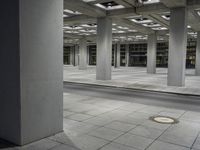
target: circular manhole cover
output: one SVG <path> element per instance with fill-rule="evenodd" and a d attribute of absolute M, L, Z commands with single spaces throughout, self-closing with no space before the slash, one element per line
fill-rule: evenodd
<path fill-rule="evenodd" d="M 150 117 L 150 121 L 151 120 L 158 123 L 165 124 L 174 124 L 178 123 L 178 120 L 174 118 L 166 116 L 152 116 L 154 117 Z"/>

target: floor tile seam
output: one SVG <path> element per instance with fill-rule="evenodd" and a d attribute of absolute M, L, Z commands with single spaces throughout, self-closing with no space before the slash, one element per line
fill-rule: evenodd
<path fill-rule="evenodd" d="M 87 136 L 88 135 L 98 138 L 105 140 L 110 141 L 111 144 L 113 142 L 118 143 L 116 142 L 115 141 L 115 140 L 128 133 L 126 130 L 126 132 L 120 131 L 123 133 L 121 134 L 115 138 L 114 138 L 111 140 L 105 139 L 100 137 L 94 136 L 96 135 L 90 135 L 88 132 Z M 112 129 L 112 130 L 117 131 L 117 130 Z M 109 129 L 111 128 L 106 128 L 108 129 Z M 107 127 L 103 127 L 105 128 Z M 118 144 L 120 144 L 119 142 Z M 121 145 L 122 145 L 122 144 L 121 143 Z"/>
<path fill-rule="evenodd" d="M 84 121 L 86 121 L 90 119 L 95 118 L 93 115 L 91 118 L 85 119 L 81 121 L 80 120 L 76 120 L 72 118 L 64 117 L 65 119 L 69 119 L 70 120 L 79 122 L 84 123 Z"/>
<path fill-rule="evenodd" d="M 159 139 L 156 141 L 158 141 L 170 144 L 182 147 L 189 149 L 191 149 L 191 147 L 186 146 L 174 143 L 166 141 L 164 141 Z"/>
<path fill-rule="evenodd" d="M 57 141 L 58 145 L 53 146 L 52 148 L 46 150 L 51 150 L 59 146 L 66 145 L 58 142 Z M 72 147 L 69 145 L 68 145 L 68 146 Z M 54 142 L 55 142 L 55 141 L 54 140 Z"/>
<path fill-rule="evenodd" d="M 124 133 L 128 133 L 129 132 L 137 127 L 137 125 L 134 125 L 136 127 L 134 127 L 126 131 L 123 131 L 111 128 L 105 126 L 110 124 L 117 121 L 113 121 L 109 123 L 103 126 L 105 128 L 114 130 L 119 131 Z M 131 125 L 133 125 L 133 124 L 128 123 L 120 121 L 117 122 L 128 124 Z"/>
<path fill-rule="evenodd" d="M 109 141 L 109 142 L 104 145 L 103 145 L 99 148 L 96 150 L 101 150 L 102 148 L 107 146 L 108 145 L 112 143 L 112 141 Z"/>
<path fill-rule="evenodd" d="M 200 135 L 200 130 L 198 134 L 191 147 L 191 150 L 193 148 L 196 142 Z"/>
<path fill-rule="evenodd" d="M 171 125 L 163 131 L 162 134 L 155 139 L 154 139 L 152 143 L 145 148 L 145 150 L 147 150 L 151 145 L 152 147 L 153 143 L 157 142 L 155 141 L 158 141 L 159 138 L 171 127 Z"/>
<path fill-rule="evenodd" d="M 107 111 L 101 114 L 94 116 L 96 117 L 100 117 L 100 115 L 104 115 L 105 114 L 119 109 L 120 108 L 115 108 L 115 109 Z M 102 116 L 101 118 L 103 118 Z"/>
<path fill-rule="evenodd" d="M 196 121 L 188 119 L 182 118 L 179 119 L 181 120 L 194 123 L 199 124 L 200 124 L 200 121 Z"/>
<path fill-rule="evenodd" d="M 129 135 L 130 134 L 143 137 L 146 138 L 154 140 L 158 138 L 152 138 L 141 135 L 136 134 L 132 133 L 129 131 Z M 153 128 L 152 129 L 161 131 L 162 132 L 159 136 L 160 138 L 160 135 L 164 132 L 166 131 L 164 131 L 159 129 Z M 136 128 L 141 126 L 143 127 L 147 127 L 148 128 L 147 126 L 142 125 L 138 125 Z M 133 130 L 133 129 L 132 128 L 132 130 Z M 134 129 L 135 129 L 135 128 L 134 128 Z"/>
<path fill-rule="evenodd" d="M 58 143 L 60 144 L 53 147 L 55 148 L 56 147 L 60 145 L 64 145 L 72 147 L 71 145 L 64 143 L 66 142 L 61 142 L 55 139 L 50 139 L 50 140 Z M 54 149 L 52 148 L 50 148 L 49 150 Z"/>
<path fill-rule="evenodd" d="M 119 136 L 115 138 L 110 142 L 112 142 L 126 146 L 130 147 L 131 148 L 137 149 L 137 148 L 123 144 L 119 143 L 116 141 L 114 141 L 121 137 L 127 134 L 129 134 L 131 133 L 129 133 L 130 131 L 131 130 L 127 131 L 123 132 L 124 133 Z M 137 127 L 136 125 L 135 129 Z M 134 128 L 133 127 L 133 129 L 134 129 Z M 113 130 L 114 130 L 114 129 L 113 128 Z M 132 135 L 133 134 L 131 134 L 131 135 Z"/>
<path fill-rule="evenodd" d="M 115 142 L 116 141 L 113 141 L 108 144 L 99 149 L 96 150 L 100 150 L 106 146 L 112 143 L 115 143 L 129 148 L 134 148 L 136 150 L 142 150 L 128 145 L 127 145 Z"/>

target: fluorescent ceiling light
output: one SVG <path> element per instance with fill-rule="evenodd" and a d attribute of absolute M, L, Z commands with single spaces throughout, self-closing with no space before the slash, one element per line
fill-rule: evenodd
<path fill-rule="evenodd" d="M 200 11 L 197 11 L 197 13 L 200 17 Z"/>
<path fill-rule="evenodd" d="M 164 19 L 169 21 L 170 19 L 170 15 L 163 15 L 160 17 L 164 18 Z"/>
<path fill-rule="evenodd" d="M 64 9 L 64 12 L 75 15 L 83 14 L 77 11 L 73 11 L 68 9 Z"/>
<path fill-rule="evenodd" d="M 63 15 L 64 19 L 66 17 L 70 17 L 68 15 L 64 14 Z"/>
<path fill-rule="evenodd" d="M 80 26 L 83 26 L 81 27 L 94 28 L 98 26 L 95 24 L 84 24 Z"/>
<path fill-rule="evenodd" d="M 130 30 L 127 31 L 131 32 L 137 32 L 137 30 L 135 30 L 130 29 Z"/>
<path fill-rule="evenodd" d="M 158 3 L 161 1 L 159 0 L 149 0 L 145 2 L 143 2 L 143 4 L 147 4 Z"/>
<path fill-rule="evenodd" d="M 158 27 L 154 28 L 151 29 L 155 30 L 167 30 L 167 28 L 165 27 Z"/>
<path fill-rule="evenodd" d="M 110 10 L 119 9 L 126 8 L 122 5 L 112 6 L 106 7 L 103 5 L 99 3 L 94 5 L 96 5 L 96 6 L 106 10 Z"/>
<path fill-rule="evenodd" d="M 130 28 L 126 27 L 118 26 L 119 29 L 128 30 Z"/>
<path fill-rule="evenodd" d="M 85 2 L 92 2 L 97 0 L 82 0 Z"/>
<path fill-rule="evenodd" d="M 157 23 L 150 23 L 148 24 L 143 24 L 143 26 L 148 27 L 160 27 L 161 25 Z"/>
<path fill-rule="evenodd" d="M 82 27 L 76 26 L 64 26 L 63 29 L 73 30 L 77 30 L 82 29 Z"/>
<path fill-rule="evenodd" d="M 153 21 L 149 19 L 145 18 L 137 18 L 135 19 L 131 19 L 132 22 L 133 20 L 133 22 L 142 24 L 147 23 L 152 23 Z"/>

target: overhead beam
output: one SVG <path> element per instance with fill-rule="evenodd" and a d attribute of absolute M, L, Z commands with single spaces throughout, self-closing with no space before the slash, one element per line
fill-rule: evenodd
<path fill-rule="evenodd" d="M 186 6 L 187 2 L 186 0 L 160 0 L 160 2 L 161 2 L 165 5 L 170 8 L 178 7 L 182 7 Z"/>
<path fill-rule="evenodd" d="M 67 25 L 65 24 L 70 25 L 80 24 L 84 24 L 87 23 L 85 24 L 90 23 L 96 23 L 96 18 L 85 15 L 75 15 L 77 16 L 68 17 L 64 18 L 64 25 Z"/>
<path fill-rule="evenodd" d="M 191 11 L 188 11 L 188 20 L 189 24 L 193 30 L 198 31 L 200 31 L 200 17 L 198 16 L 196 16 L 198 15 L 194 13 L 197 13 L 193 10 L 189 10 Z"/>
<path fill-rule="evenodd" d="M 159 24 L 163 26 L 164 27 L 168 28 L 169 26 L 169 22 L 165 21 L 163 20 L 165 19 L 161 19 L 163 18 L 155 14 L 151 14 L 153 15 L 146 15 L 144 16 Z"/>
<path fill-rule="evenodd" d="M 156 3 L 158 4 L 150 4 L 139 7 L 136 9 L 136 13 L 138 14 L 145 15 L 146 13 L 146 15 L 154 13 L 166 12 L 169 11 L 169 7 L 168 9 L 165 5 L 161 3 Z"/>
<path fill-rule="evenodd" d="M 200 8 L 200 0 L 187 0 L 187 6 L 190 8 L 197 9 L 195 8 Z"/>
<path fill-rule="evenodd" d="M 155 32 L 151 29 L 143 26 L 139 24 L 133 22 L 127 19 L 117 19 L 113 21 L 119 24 L 123 25 L 132 29 L 138 30 L 136 31 L 146 34 L 153 33 Z"/>
<path fill-rule="evenodd" d="M 116 17 L 123 18 L 131 16 L 138 15 L 136 13 L 136 9 L 132 8 L 125 8 L 123 9 L 111 10 L 107 12 L 107 15 L 110 17 Z"/>
<path fill-rule="evenodd" d="M 78 11 L 86 15 L 94 17 L 101 17 L 106 16 L 106 11 L 100 8 L 93 5 L 91 5 L 82 1 L 83 0 L 64 0 L 64 9 L 68 9 L 74 11 Z"/>

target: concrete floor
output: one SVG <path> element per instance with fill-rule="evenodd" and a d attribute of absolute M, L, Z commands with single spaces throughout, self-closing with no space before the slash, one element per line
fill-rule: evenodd
<path fill-rule="evenodd" d="M 105 99 L 104 98 L 80 95 L 76 94 L 64 93 L 64 133 L 59 134 L 32 144 L 21 147 L 6 148 L 6 144 L 0 144 L 0 149 L 9 150 L 200 150 L 200 113 L 196 112 L 170 108 L 153 106 L 130 102 L 126 102 L 122 100 Z M 156 123 L 149 120 L 149 117 L 157 115 L 167 115 L 179 119 L 180 123 L 173 125 L 168 125 Z"/>
<path fill-rule="evenodd" d="M 167 86 L 167 69 L 163 68 L 157 68 L 157 73 L 155 74 L 147 74 L 146 72 L 146 68 L 136 67 L 131 67 L 127 68 L 125 67 L 117 68 L 113 68 L 112 76 L 112 80 L 110 81 L 97 81 L 96 78 L 96 72 L 95 67 L 91 66 L 89 66 L 87 70 L 79 70 L 78 67 L 68 66 L 64 66 L 64 81 L 92 84 L 103 85 L 118 87 L 123 87 L 128 88 L 148 90 L 155 91 L 159 91 L 175 93 L 190 94 L 200 95 L 200 76 L 195 76 L 195 70 L 192 69 L 186 70 L 186 83 L 185 87 L 177 87 Z"/>
<path fill-rule="evenodd" d="M 130 99 L 135 99 L 134 101 L 130 100 L 126 97 L 117 97 L 113 92 L 114 95 L 110 97 L 108 93 L 104 96 L 96 91 L 93 94 L 87 95 L 76 91 L 72 92 L 64 92 L 64 132 L 42 140 L 22 147 L 16 147 L 3 141 L 0 141 L 0 149 L 7 150 L 200 150 L 200 112 L 194 111 L 190 111 L 195 106 L 191 106 L 189 110 L 188 108 L 181 105 L 189 106 L 187 103 L 180 102 L 165 102 L 162 101 L 160 106 L 156 105 L 159 101 L 151 101 L 142 103 L 140 98 L 129 95 Z M 108 85 L 131 87 L 137 85 L 143 86 L 148 89 L 155 89 L 151 87 L 157 86 L 158 91 L 162 87 L 166 87 L 166 69 L 158 69 L 158 73 L 155 75 L 149 75 L 144 72 L 146 72 L 145 68 L 122 68 L 113 70 L 113 80 L 108 82 Z M 104 84 L 107 82 L 95 81 L 95 68 L 91 67 L 86 71 L 80 71 L 76 68 L 66 66 L 68 67 L 64 67 L 64 79 L 75 82 L 86 82 L 94 84 L 99 83 Z M 200 82 L 199 77 L 193 76 L 194 70 L 187 70 L 186 87 L 180 89 L 185 89 L 182 91 L 189 89 L 196 89 L 196 92 L 200 90 L 198 86 Z M 179 120 L 179 124 L 169 125 L 156 123 L 150 120 L 149 117 L 158 115 L 161 115 L 173 117 Z M 181 107 L 177 107 L 179 103 Z M 175 107 L 169 107 L 174 105 Z M 179 88 L 174 88 L 178 90 Z"/>

